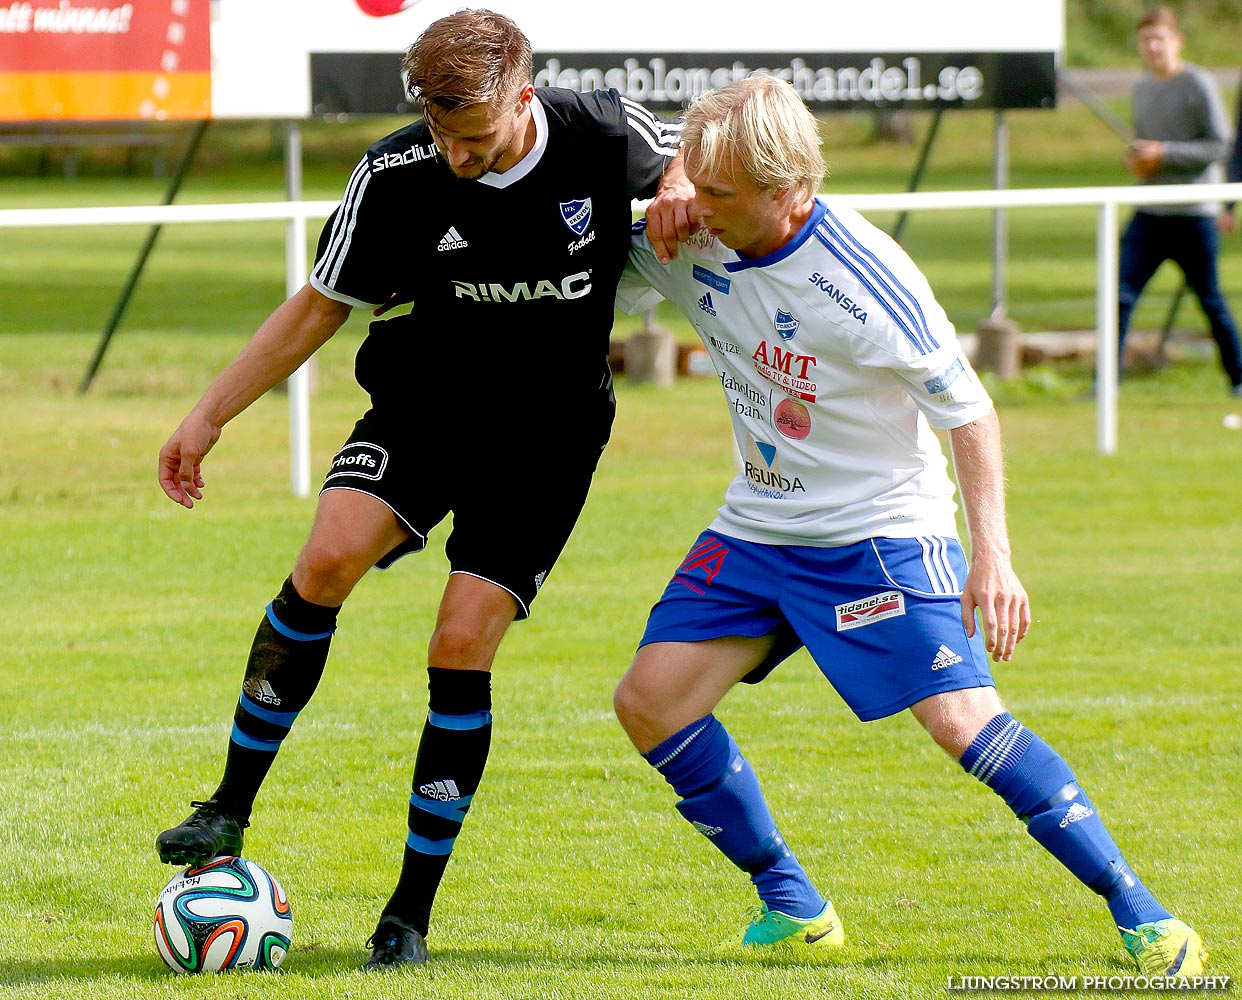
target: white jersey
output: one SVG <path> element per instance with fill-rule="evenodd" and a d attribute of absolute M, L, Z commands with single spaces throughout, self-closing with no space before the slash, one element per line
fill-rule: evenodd
<path fill-rule="evenodd" d="M 692 321 L 712 359 L 729 406 L 742 464 L 710 529 L 758 543 L 840 546 L 872 537 L 956 536 L 954 489 L 934 430 L 961 426 L 988 414 L 993 404 L 960 347 L 954 329 L 916 266 L 893 240 L 854 211 L 817 199 L 810 220 L 786 246 L 763 258 L 743 258 L 711 237 L 681 246 L 677 258 L 667 266 L 658 263 L 641 225 L 636 226 L 627 268 L 618 292 L 618 304 L 628 312 L 641 312 L 666 297 Z"/>

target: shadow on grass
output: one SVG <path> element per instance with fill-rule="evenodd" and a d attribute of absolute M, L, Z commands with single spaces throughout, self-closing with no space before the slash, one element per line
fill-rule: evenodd
<path fill-rule="evenodd" d="M 1118 956 L 1049 954 L 1016 967 L 1013 956 L 984 950 L 956 955 L 949 970 L 942 955 L 880 951 L 861 945 L 848 945 L 844 951 L 820 956 L 781 952 L 744 952 L 737 948 L 709 950 L 578 948 L 571 953 L 532 946 L 447 947 L 433 952 L 429 965 L 367 974 L 361 970 L 368 953 L 361 947 L 340 948 L 309 944 L 296 948 L 282 968 L 271 972 L 237 971 L 226 975 L 256 985 L 286 978 L 327 979 L 349 973 L 369 977 L 416 975 L 424 971 L 440 980 L 464 974 L 486 980 L 488 969 L 500 976 L 516 973 L 541 979 L 588 970 L 630 971 L 639 983 L 660 969 L 673 974 L 705 968 L 830 974 L 841 982 L 858 979 L 911 983 L 943 982 L 945 975 L 1084 975 L 1115 975 L 1133 973 L 1133 967 Z M 8 962 L 0 970 L 0 988 L 34 987 L 50 981 L 157 983 L 189 979 L 170 970 L 155 956 L 84 956 Z"/>
<path fill-rule="evenodd" d="M 85 956 L 9 961 L 0 967 L 0 989 L 37 985 L 52 980 L 76 981 L 82 983 L 107 980 L 160 983 L 193 978 L 173 971 L 153 953 L 149 956 Z M 279 980 L 287 975 L 331 975 L 360 969 L 368 954 L 364 948 L 329 948 L 311 945 L 296 949 L 283 967 L 273 971 L 237 970 L 223 974 L 256 982 Z"/>
<path fill-rule="evenodd" d="M 182 977 L 162 963 L 156 955 L 149 958 L 129 956 L 107 957 L 95 956 L 8 961 L 0 969 L 0 989 L 33 986 L 52 980 L 87 982 L 108 980 L 142 982 L 161 982 Z M 278 972 L 248 972 L 243 975 L 258 977 L 278 976 L 282 973 Z"/>
<path fill-rule="evenodd" d="M 523 970 L 549 973 L 609 968 L 620 972 L 631 968 L 637 978 L 657 967 L 687 969 L 708 965 L 756 969 L 861 969 L 878 964 L 900 968 L 904 961 L 845 954 L 818 961 L 791 955 L 783 956 L 644 950 L 577 949 L 571 955 L 542 948 L 494 947 L 450 948 L 434 951 L 427 970 L 450 975 L 469 971 L 473 976 L 491 969 L 498 972 Z M 140 982 L 164 982 L 184 978 L 153 956 L 86 956 L 12 961 L 0 968 L 0 988 L 30 986 L 54 980 L 87 982 L 109 980 Z M 368 953 L 362 948 L 309 947 L 297 948 L 280 969 L 270 972 L 237 971 L 229 974 L 258 980 L 288 976 L 319 978 L 360 971 Z M 412 968 L 383 973 L 411 974 L 420 970 Z"/>

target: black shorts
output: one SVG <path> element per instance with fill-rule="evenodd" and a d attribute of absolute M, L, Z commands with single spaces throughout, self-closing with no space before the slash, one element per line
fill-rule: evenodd
<path fill-rule="evenodd" d="M 376 405 L 363 416 L 334 460 L 321 489 L 353 489 L 375 497 L 390 507 L 412 536 L 376 563 L 382 570 L 404 555 L 424 548 L 430 531 L 451 512 L 454 522 L 445 547 L 452 571 L 473 575 L 503 587 L 517 599 L 519 620 L 528 616 L 530 605 L 565 545 L 583 507 L 596 466 L 609 438 L 615 407 L 609 378 L 598 390 L 571 404 L 556 406 L 554 416 L 532 420 L 515 408 L 478 410 L 468 402 L 430 422 L 417 397 L 401 405 Z"/>

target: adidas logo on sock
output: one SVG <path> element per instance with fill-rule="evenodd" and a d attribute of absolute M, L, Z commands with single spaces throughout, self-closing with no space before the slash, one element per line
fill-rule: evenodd
<path fill-rule="evenodd" d="M 1070 806 L 1065 815 L 1059 824 L 1060 829 L 1065 829 L 1068 825 L 1082 820 L 1088 818 L 1094 814 L 1093 810 L 1079 802 L 1074 802 Z"/>
<path fill-rule="evenodd" d="M 446 779 L 441 781 L 439 780 L 420 786 L 419 794 L 426 798 L 444 802 L 459 800 L 461 796 L 457 785 L 452 779 Z"/>
<path fill-rule="evenodd" d="M 706 292 L 698 301 L 698 305 L 700 309 L 712 317 L 716 317 L 717 313 L 714 307 L 710 292 Z"/>
<path fill-rule="evenodd" d="M 273 706 L 281 706 L 281 700 L 276 694 L 269 681 L 264 678 L 248 682 L 245 686 L 245 692 L 250 699 L 261 704 Z"/>
<path fill-rule="evenodd" d="M 711 838 L 720 833 L 723 828 L 711 826 L 698 821 L 692 821 L 692 824 L 695 829 L 706 837 Z"/>
<path fill-rule="evenodd" d="M 450 227 L 438 243 L 437 251 L 441 252 L 469 247 L 468 243 L 458 232 L 455 227 Z"/>
<path fill-rule="evenodd" d="M 949 667 L 959 663 L 963 662 L 963 658 L 941 643 L 931 666 L 931 670 L 935 671 Z"/>

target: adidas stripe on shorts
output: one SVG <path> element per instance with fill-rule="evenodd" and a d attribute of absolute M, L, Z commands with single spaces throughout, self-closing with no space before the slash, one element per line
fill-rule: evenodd
<path fill-rule="evenodd" d="M 655 642 L 693 642 L 733 635 L 755 637 L 777 633 L 777 642 L 767 660 L 744 680 L 758 683 L 791 654 L 804 645 L 820 669 L 861 721 L 890 716 L 929 696 L 946 691 L 993 685 L 980 629 L 968 638 L 961 621 L 960 597 L 967 570 L 963 549 L 954 537 L 876 538 L 841 547 L 757 544 L 706 530 L 692 547 L 651 612 L 640 646 Z"/>

